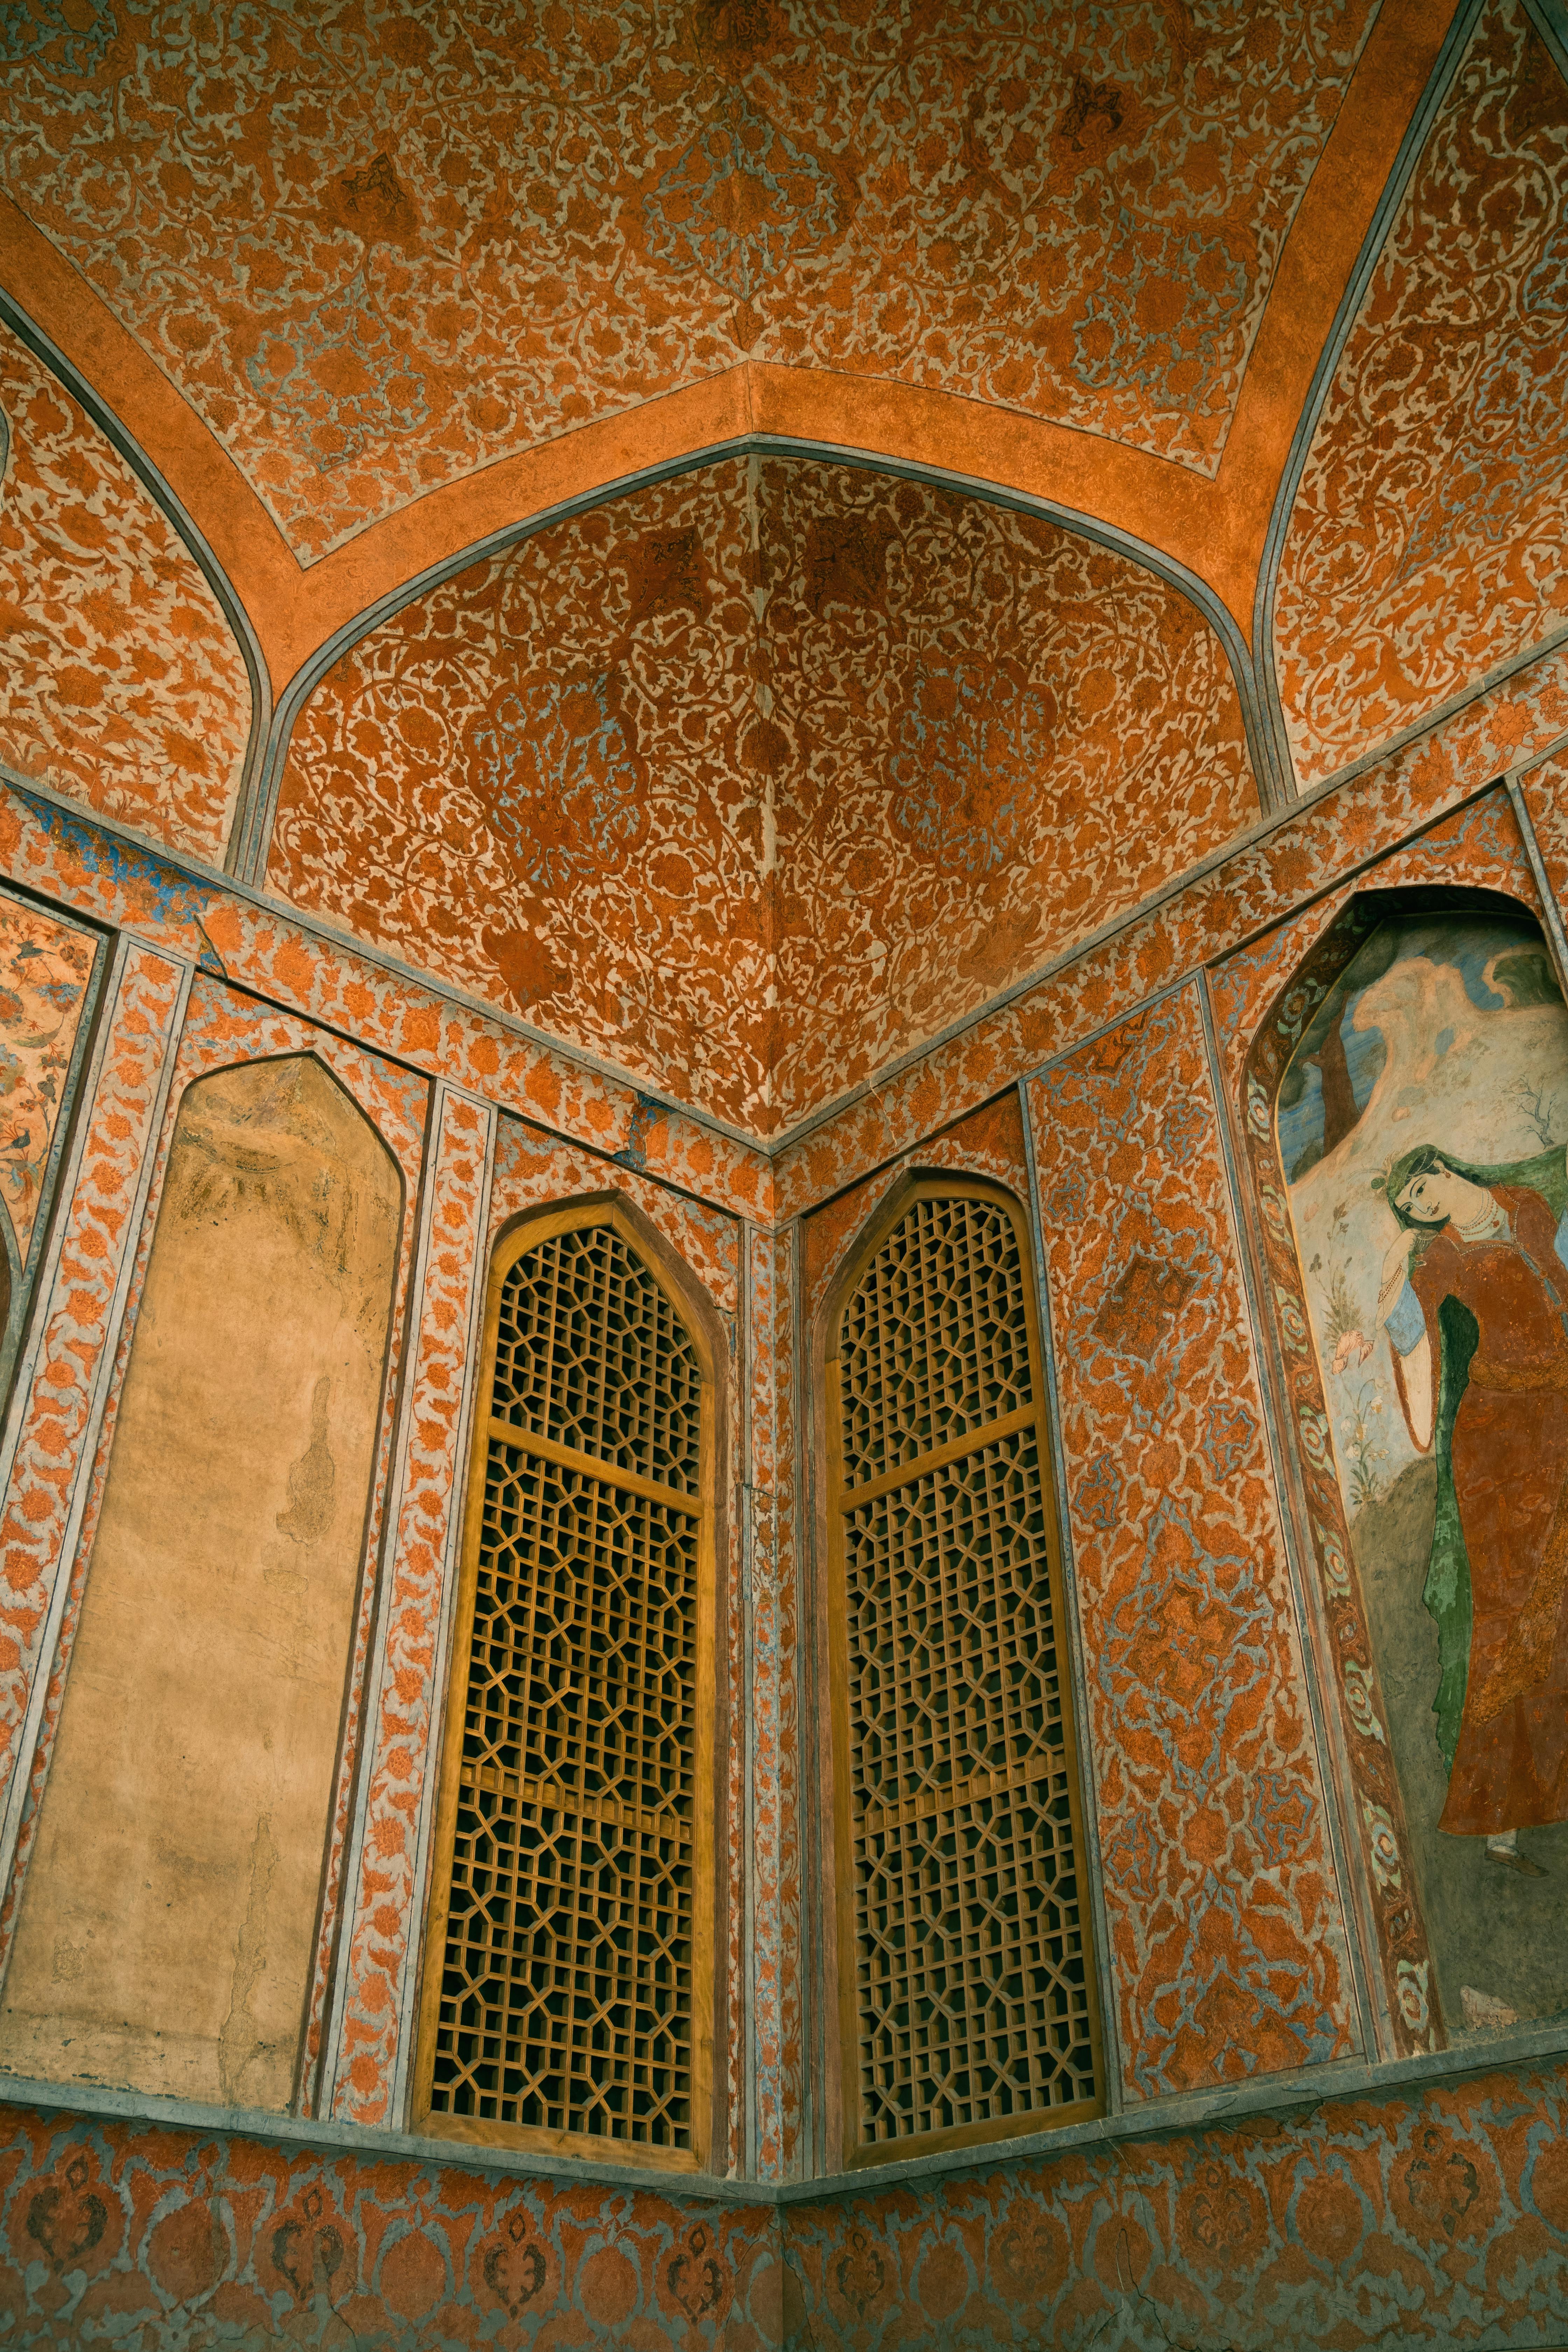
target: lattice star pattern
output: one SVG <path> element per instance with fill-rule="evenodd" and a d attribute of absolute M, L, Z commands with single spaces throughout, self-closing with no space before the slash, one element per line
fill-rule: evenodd
<path fill-rule="evenodd" d="M 693 1507 L 700 1450 L 700 1370 L 685 1330 L 646 1267 L 610 1227 L 588 1227 L 552 1236 L 518 1258 L 502 1287 L 432 2094 L 433 2112 L 678 2149 L 690 2147 L 695 1656 L 699 1520 Z M 581 1467 L 531 1452 L 529 1433 L 583 1455 Z M 637 1487 L 594 1475 L 594 1457 L 626 1463 Z M 653 1489 L 679 1478 L 666 1502 Z"/>
<path fill-rule="evenodd" d="M 492 1412 L 497 1419 L 689 1494 L 698 1492 L 700 1369 L 668 1299 L 613 1227 L 574 1228 L 549 1238 L 521 1258 L 505 1284 L 500 1312 Z"/>
<path fill-rule="evenodd" d="M 841 1320 L 840 1375 L 846 1456 L 868 1482 L 914 1461 L 911 1476 L 857 1503 L 852 1486 L 843 1498 L 860 2143 L 974 2126 L 1095 2098 L 1095 2063 L 1051 1589 L 1047 1495 L 1036 1429 L 1025 1423 L 985 1437 L 985 1426 L 1024 1412 L 1033 1393 L 1023 1256 L 1011 1218 L 999 1202 L 921 1196 L 871 1260 Z M 918 1462 L 978 1424 L 976 1446 L 954 1461 Z"/>
<path fill-rule="evenodd" d="M 845 1315 L 842 1339 L 844 1475 L 849 1486 L 861 1485 L 1032 1401 L 1027 1332 L 1016 1238 L 1005 1213 L 992 1203 L 959 1196 L 942 1200 L 920 1199 L 882 1245 Z"/>

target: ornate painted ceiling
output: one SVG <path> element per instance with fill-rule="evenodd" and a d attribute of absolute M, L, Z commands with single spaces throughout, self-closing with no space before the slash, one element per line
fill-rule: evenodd
<path fill-rule="evenodd" d="M 667 7 L 483 0 L 392 8 L 29 0 L 0 14 L 0 285 L 22 314 L 1 352 L 0 590 L 9 619 L 0 759 L 173 849 L 217 864 L 755 1136 L 774 1137 L 1141 900 L 1268 811 L 1385 745 L 1562 630 L 1568 399 L 1568 45 L 1558 0 L 696 0 Z"/>
<path fill-rule="evenodd" d="M 540 533 L 415 601 L 342 656 L 311 698 L 293 735 L 267 880 L 281 895 L 618 1059 L 651 1086 L 675 1069 L 718 1115 L 765 1136 L 860 1081 L 1234 835 L 1258 811 L 1234 682 L 1217 637 L 1188 598 L 1144 569 L 1037 518 L 845 466 L 731 458 Z"/>
<path fill-rule="evenodd" d="M 119 0 L 8 10 L 12 69 L 5 182 L 17 202 L 187 399 L 307 562 L 440 482 L 730 368 L 743 355 L 950 391 L 1121 441 L 1213 475 L 1279 255 L 1363 47 L 1373 0 L 1224 0 L 950 7 L 849 0 L 699 0 L 690 7 L 503 0 L 448 6 L 124 7 Z"/>

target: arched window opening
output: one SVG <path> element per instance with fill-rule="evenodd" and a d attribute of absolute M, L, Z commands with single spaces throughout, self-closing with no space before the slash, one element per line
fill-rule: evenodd
<path fill-rule="evenodd" d="M 711 1378 L 698 1344 L 614 1210 L 597 1204 L 533 1221 L 504 1240 L 492 1268 L 426 1968 L 421 2105 L 433 2125 L 467 2138 L 616 2142 L 679 2162 L 700 2156 L 710 2047 L 710 1907 L 698 1894 L 710 1877 Z"/>
<path fill-rule="evenodd" d="M 837 1828 L 848 1865 L 841 1882 L 841 1971 L 849 2160 L 897 2154 L 910 2139 L 979 2140 L 1083 2118 L 1099 2107 L 1099 2042 L 1061 1588 L 1029 1255 L 1016 1206 L 992 1188 L 942 1179 L 900 1196 L 873 1226 L 850 1270 L 827 1368 L 827 1416 L 832 1459 Z"/>

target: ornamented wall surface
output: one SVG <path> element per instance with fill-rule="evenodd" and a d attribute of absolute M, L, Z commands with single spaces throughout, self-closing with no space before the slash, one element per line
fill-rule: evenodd
<path fill-rule="evenodd" d="M 511 2179 L 405 2156 L 365 2158 L 190 2130 L 7 2108 L 0 2217 L 0 2323 L 19 2350 L 134 2343 L 226 2346 L 373 2344 L 387 2352 L 471 2352 L 475 2346 L 711 2347 L 711 2351 L 991 2352 L 999 2347 L 1226 2344 L 1236 2352 L 1291 2352 L 1320 2343 L 1366 2352 L 1394 2340 L 1444 2348 L 1472 2336 L 1522 2352 L 1557 2345 L 1567 2329 L 1568 2174 L 1561 2071 L 1528 2063 L 1486 2067 L 1447 2085 L 1330 2100 L 1152 2140 L 967 2168 L 962 2177 L 826 2200 L 711 2203 L 647 2188 Z"/>
<path fill-rule="evenodd" d="M 627 8 L 444 21 L 385 11 L 272 32 L 240 13 L 196 44 L 177 15 L 133 43 L 105 0 L 26 19 L 0 54 L 12 122 L 7 176 L 20 205 L 177 384 L 307 563 L 391 509 L 503 456 L 731 368 L 746 355 L 959 392 L 1160 453 L 1205 475 L 1216 468 L 1279 252 L 1341 105 L 1372 15 L 1362 0 L 1293 0 L 1259 27 L 1233 5 L 1205 19 L 1131 6 L 994 20 L 984 32 L 913 13 L 701 4 L 662 19 Z M 194 213 L 210 225 L 197 249 L 182 234 Z"/>
<path fill-rule="evenodd" d="M 0 718 L 0 758 L 14 769 L 185 854 L 220 864 L 238 791 L 251 718 L 251 692 L 241 654 L 212 588 L 166 517 L 101 428 L 25 343 L 0 324 L 0 626 L 5 637 L 5 696 Z"/>
<path fill-rule="evenodd" d="M 1349 1969 L 1344 1909 L 1311 1718 L 1197 988 L 1190 983 L 1055 1063 L 1029 1087 L 1067 1484 L 1088 1680 L 1089 1725 L 1123 2079 L 1129 2095 L 1145 2098 L 1247 2074 L 1289 2071 L 1352 2054 L 1364 2046 Z"/>
<path fill-rule="evenodd" d="M 1489 0 L 1417 164 L 1342 355 L 1297 495 L 1278 580 L 1275 627 L 1281 693 L 1299 782 L 1304 786 L 1367 754 L 1461 690 L 1568 625 L 1562 478 L 1568 457 L 1568 84 L 1521 0 Z"/>
<path fill-rule="evenodd" d="M 403 1167 L 408 1218 L 340 1747 L 321 1793 L 330 1825 L 292 2132 L 347 2132 L 331 2149 L 271 2147 L 195 2106 L 50 2136 L 31 2087 L 13 2172 L 27 2261 L 15 2263 L 16 2333 L 201 2325 L 215 2344 L 379 2327 L 389 2343 L 668 2335 L 713 2344 L 1079 2341 L 1109 2324 L 1293 2346 L 1348 2308 L 1369 2345 L 1394 2309 L 1433 2338 L 1484 2311 L 1500 2347 L 1550 2344 L 1559 2217 L 1546 2150 L 1557 2094 L 1548 2058 L 1514 2110 L 1479 2074 L 1527 2057 L 1430 1998 L 1420 1880 L 1386 1791 L 1357 1761 L 1361 1640 L 1310 1535 L 1312 1487 L 1268 1290 L 1264 1172 L 1247 1161 L 1248 1060 L 1306 958 L 1357 894 L 1466 886 L 1558 918 L 1537 885 L 1531 809 L 1548 877 L 1560 858 L 1552 742 L 1568 710 L 1551 657 L 1359 783 L 1277 825 L 768 1161 L 462 1003 L 17 787 L 6 800 L 9 867 L 70 922 L 104 923 L 117 940 L 29 1386 L 17 1409 L 5 1561 L 16 1600 L 9 1848 L 30 1874 L 116 1418 L 158 1160 L 187 1078 L 235 1060 L 313 1050 L 361 1093 Z M 545 2163 L 500 2187 L 403 2142 L 479 1283 L 489 1239 L 517 1211 L 607 1191 L 626 1198 L 687 1265 L 733 1336 L 728 1509 L 720 2169 L 751 2219 L 709 2178 L 679 2194 L 571 2179 Z M 817 1907 L 819 1406 L 812 1382 L 814 1318 L 866 1218 L 905 1169 L 985 1174 L 1037 1214 L 1081 1685 L 1100 1980 L 1113 2034 L 1110 2119 L 1060 2147 L 897 2186 L 816 2189 L 833 2130 Z M 200 2195 L 140 2184 L 153 2147 Z M 1311 2126 L 1281 2119 L 1314 2078 L 1327 2102 Z M 1215 2128 L 1216 2097 L 1254 2119 Z M 1488 784 L 1512 754 L 1525 787 Z"/>
<path fill-rule="evenodd" d="M 1236 683 L 1217 635 L 1186 596 L 1146 569 L 1035 517 L 858 469 L 765 457 L 707 467 L 544 531 L 422 596 L 339 658 L 295 724 L 268 867 L 269 885 L 298 907 L 637 1073 L 641 1082 L 763 1137 L 792 1125 L 1225 844 L 1259 812 Z"/>
<path fill-rule="evenodd" d="M 0 335 L 0 1162 L 16 1375 L 0 1431 L 0 2340 L 216 2352 L 270 2345 L 988 2352 L 994 2346 L 1556 2351 L 1568 2341 L 1567 1985 L 1560 1981 L 1568 651 L 1560 561 L 1563 58 L 1538 0 L 148 13 L 39 0 L 0 24 L 0 280 L 26 254 L 151 454 L 125 461 L 72 394 Z M 513 1219 L 609 1196 L 708 1318 L 718 1502 L 706 1730 L 712 1756 L 712 2144 L 702 2170 L 617 2168 L 610 2146 L 462 2146 L 420 2138 L 415 2082 L 480 1327 L 489 1253 Z M 1083 1798 L 1079 1886 L 1105 2042 L 1103 2098 L 1078 2121 L 887 2168 L 843 2162 L 824 1314 L 868 1221 L 903 1178 L 984 1178 L 1028 1221 Z M 168 1423 L 258 1389 L 243 1525 L 210 1514 L 158 1545 L 183 1562 L 174 1636 L 115 1583 L 120 1491 L 151 1489 L 177 1522 L 201 1445 L 149 1442 L 137 1353 L 167 1339 L 160 1218 L 254 1237 L 245 1278 L 203 1320 L 209 1371 Z M 110 1923 L 140 1939 L 120 2025 L 148 2058 L 172 1946 L 237 1965 L 211 2015 L 216 2087 L 65 2031 L 94 1978 L 68 1905 L 85 1790 L 133 1824 L 199 1780 Z M 1413 1142 L 1469 1155 L 1447 1171 L 1546 1339 L 1490 1334 L 1476 1370 L 1384 1283 Z M 1456 1822 L 1453 1517 L 1468 1508 L 1470 1692 L 1548 1651 L 1539 1703 L 1505 1691 L 1531 1811 Z M 282 719 L 248 768 L 242 655 L 156 470 L 247 563 Z M 354 1287 L 353 1443 L 279 1355 Z M 243 1868 L 180 1936 L 201 1827 L 244 1812 Z M 1301 404 L 1367 224 L 1387 220 L 1309 436 Z M 279 1075 L 309 1066 L 317 1113 L 283 1181 Z M 1242 638 L 1266 550 L 1282 549 L 1273 648 Z M 204 1643 L 263 1689 L 191 1698 Z M 356 1255 L 348 1213 L 381 1170 L 379 1241 Z M 321 1279 L 281 1334 L 268 1322 L 317 1247 Z M 1298 801 L 1264 714 L 1278 659 Z M 1447 1258 L 1415 1231 L 1405 1262 L 1415 1293 Z"/>

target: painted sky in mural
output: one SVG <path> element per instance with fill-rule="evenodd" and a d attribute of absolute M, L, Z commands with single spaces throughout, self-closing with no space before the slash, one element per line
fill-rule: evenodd
<path fill-rule="evenodd" d="M 1568 1642 L 1562 1624 L 1568 1589 L 1568 1272 L 1559 1224 L 1568 1202 L 1568 1017 L 1542 936 L 1527 917 L 1481 911 L 1398 917 L 1377 929 L 1349 964 L 1302 1037 L 1279 1099 L 1279 1137 L 1392 1745 L 1407 1807 L 1449 2032 L 1479 2031 L 1568 2009 L 1568 1974 L 1553 1928 L 1568 1864 Z"/>

